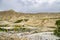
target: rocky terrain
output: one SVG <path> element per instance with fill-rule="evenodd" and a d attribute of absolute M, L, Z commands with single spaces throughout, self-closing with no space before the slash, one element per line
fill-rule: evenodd
<path fill-rule="evenodd" d="M 43 36 L 44 38 L 43 39 L 46 37 L 43 35 L 40 36 L 40 34 L 41 32 L 51 32 L 54 31 L 55 27 L 57 26 L 55 25 L 56 20 L 60 20 L 60 13 L 48 13 L 46 12 L 46 13 L 21 13 L 21 12 L 16 12 L 12 10 L 8 10 L 8 11 L 0 11 L 0 40 L 40 40 L 41 39 L 41 36 Z M 51 36 L 50 40 L 53 36 L 52 35 L 49 35 L 49 38 Z M 48 36 L 47 34 L 46 36 Z M 35 34 L 36 33 L 36 34 Z M 50 33 L 49 33 L 50 34 Z M 55 37 L 55 36 L 54 37 Z"/>
<path fill-rule="evenodd" d="M 0 40 L 53 40 L 60 39 L 60 38 L 55 36 L 54 34 L 53 36 L 53 32 L 45 32 L 32 34 L 24 33 L 15 33 L 13 34 L 4 32 L 0 32 Z"/>
<path fill-rule="evenodd" d="M 7 10 L 9 11 L 1 11 L 0 14 L 0 26 L 3 25 L 8 25 L 8 27 L 15 26 L 16 25 L 20 26 L 24 27 L 22 26 L 29 27 L 36 27 L 40 28 L 41 31 L 50 31 L 55 30 L 53 29 L 57 26 L 55 24 L 56 20 L 59 20 L 60 18 L 60 13 L 32 13 L 34 14 L 30 13 L 24 13 L 16 12 L 12 10 Z M 20 20 L 20 21 L 19 22 L 19 20 Z"/>

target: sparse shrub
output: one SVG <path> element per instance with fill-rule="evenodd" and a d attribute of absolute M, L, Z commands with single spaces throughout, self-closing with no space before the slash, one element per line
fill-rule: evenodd
<path fill-rule="evenodd" d="M 55 24 L 57 25 L 56 29 L 54 31 L 54 35 L 58 36 L 59 38 L 60 36 L 60 20 L 57 20 Z"/>
<path fill-rule="evenodd" d="M 30 32 L 30 29 L 28 28 L 22 28 L 21 26 L 20 31 L 23 32 Z"/>
<path fill-rule="evenodd" d="M 19 25 L 14 25 L 14 27 L 22 27 Z"/>
<path fill-rule="evenodd" d="M 14 29 L 15 31 L 19 31 L 19 28 L 22 26 L 16 25 L 15 24 Z"/>
<path fill-rule="evenodd" d="M 17 20 L 16 22 L 13 23 L 19 23 L 23 21 L 22 19 L 21 20 Z"/>
<path fill-rule="evenodd" d="M 9 25 L 7 24 L 3 25 L 0 25 L 0 27 L 7 27 Z"/>
<path fill-rule="evenodd" d="M 0 32 L 3 31 L 7 32 L 7 30 L 2 28 L 0 28 Z"/>
<path fill-rule="evenodd" d="M 18 20 L 15 22 L 13 23 L 19 23 L 23 21 L 25 21 L 25 22 L 29 20 L 27 19 L 20 19 L 22 20 Z"/>
<path fill-rule="evenodd" d="M 20 31 L 25 32 L 26 30 L 26 28 L 20 28 Z"/>
<path fill-rule="evenodd" d="M 28 19 L 24 19 L 24 21 L 28 21 Z"/>

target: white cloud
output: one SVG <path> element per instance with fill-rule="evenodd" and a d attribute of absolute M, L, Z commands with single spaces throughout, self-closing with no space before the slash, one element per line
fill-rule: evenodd
<path fill-rule="evenodd" d="M 56 9 L 59 10 L 60 8 L 59 4 L 60 6 L 60 0 L 2 0 L 0 3 L 0 10 L 4 10 L 13 9 L 17 11 L 26 12 L 34 12 L 47 11 L 49 10 L 50 12 L 53 8 L 53 11 L 56 10 Z M 57 8 L 58 8 L 59 9 L 57 9 Z"/>

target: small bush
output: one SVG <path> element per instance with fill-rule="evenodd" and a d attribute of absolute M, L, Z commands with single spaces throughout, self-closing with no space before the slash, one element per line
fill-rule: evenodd
<path fill-rule="evenodd" d="M 24 20 L 17 20 L 17 21 L 13 23 L 19 23 L 23 21 Z"/>
<path fill-rule="evenodd" d="M 60 20 L 57 20 L 55 24 L 57 25 L 56 29 L 54 31 L 54 35 L 58 36 L 59 38 L 60 36 Z"/>
<path fill-rule="evenodd" d="M 58 25 L 60 25 L 60 20 L 57 20 L 55 24 Z"/>
<path fill-rule="evenodd" d="M 7 27 L 9 25 L 7 24 L 5 25 L 0 25 L 0 27 Z"/>
<path fill-rule="evenodd" d="M 24 19 L 24 21 L 28 21 L 28 19 Z"/>
<path fill-rule="evenodd" d="M 27 19 L 20 19 L 22 20 L 18 20 L 15 22 L 13 23 L 19 23 L 23 21 L 25 21 L 25 22 L 29 20 Z"/>
<path fill-rule="evenodd" d="M 7 32 L 7 30 L 2 28 L 0 28 L 0 32 L 3 31 Z"/>

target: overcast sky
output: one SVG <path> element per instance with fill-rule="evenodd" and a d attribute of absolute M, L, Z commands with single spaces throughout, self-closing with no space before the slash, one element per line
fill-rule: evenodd
<path fill-rule="evenodd" d="M 7 10 L 12 9 L 16 11 L 23 12 L 59 12 L 60 10 L 60 0 L 0 0 L 0 10 Z"/>

